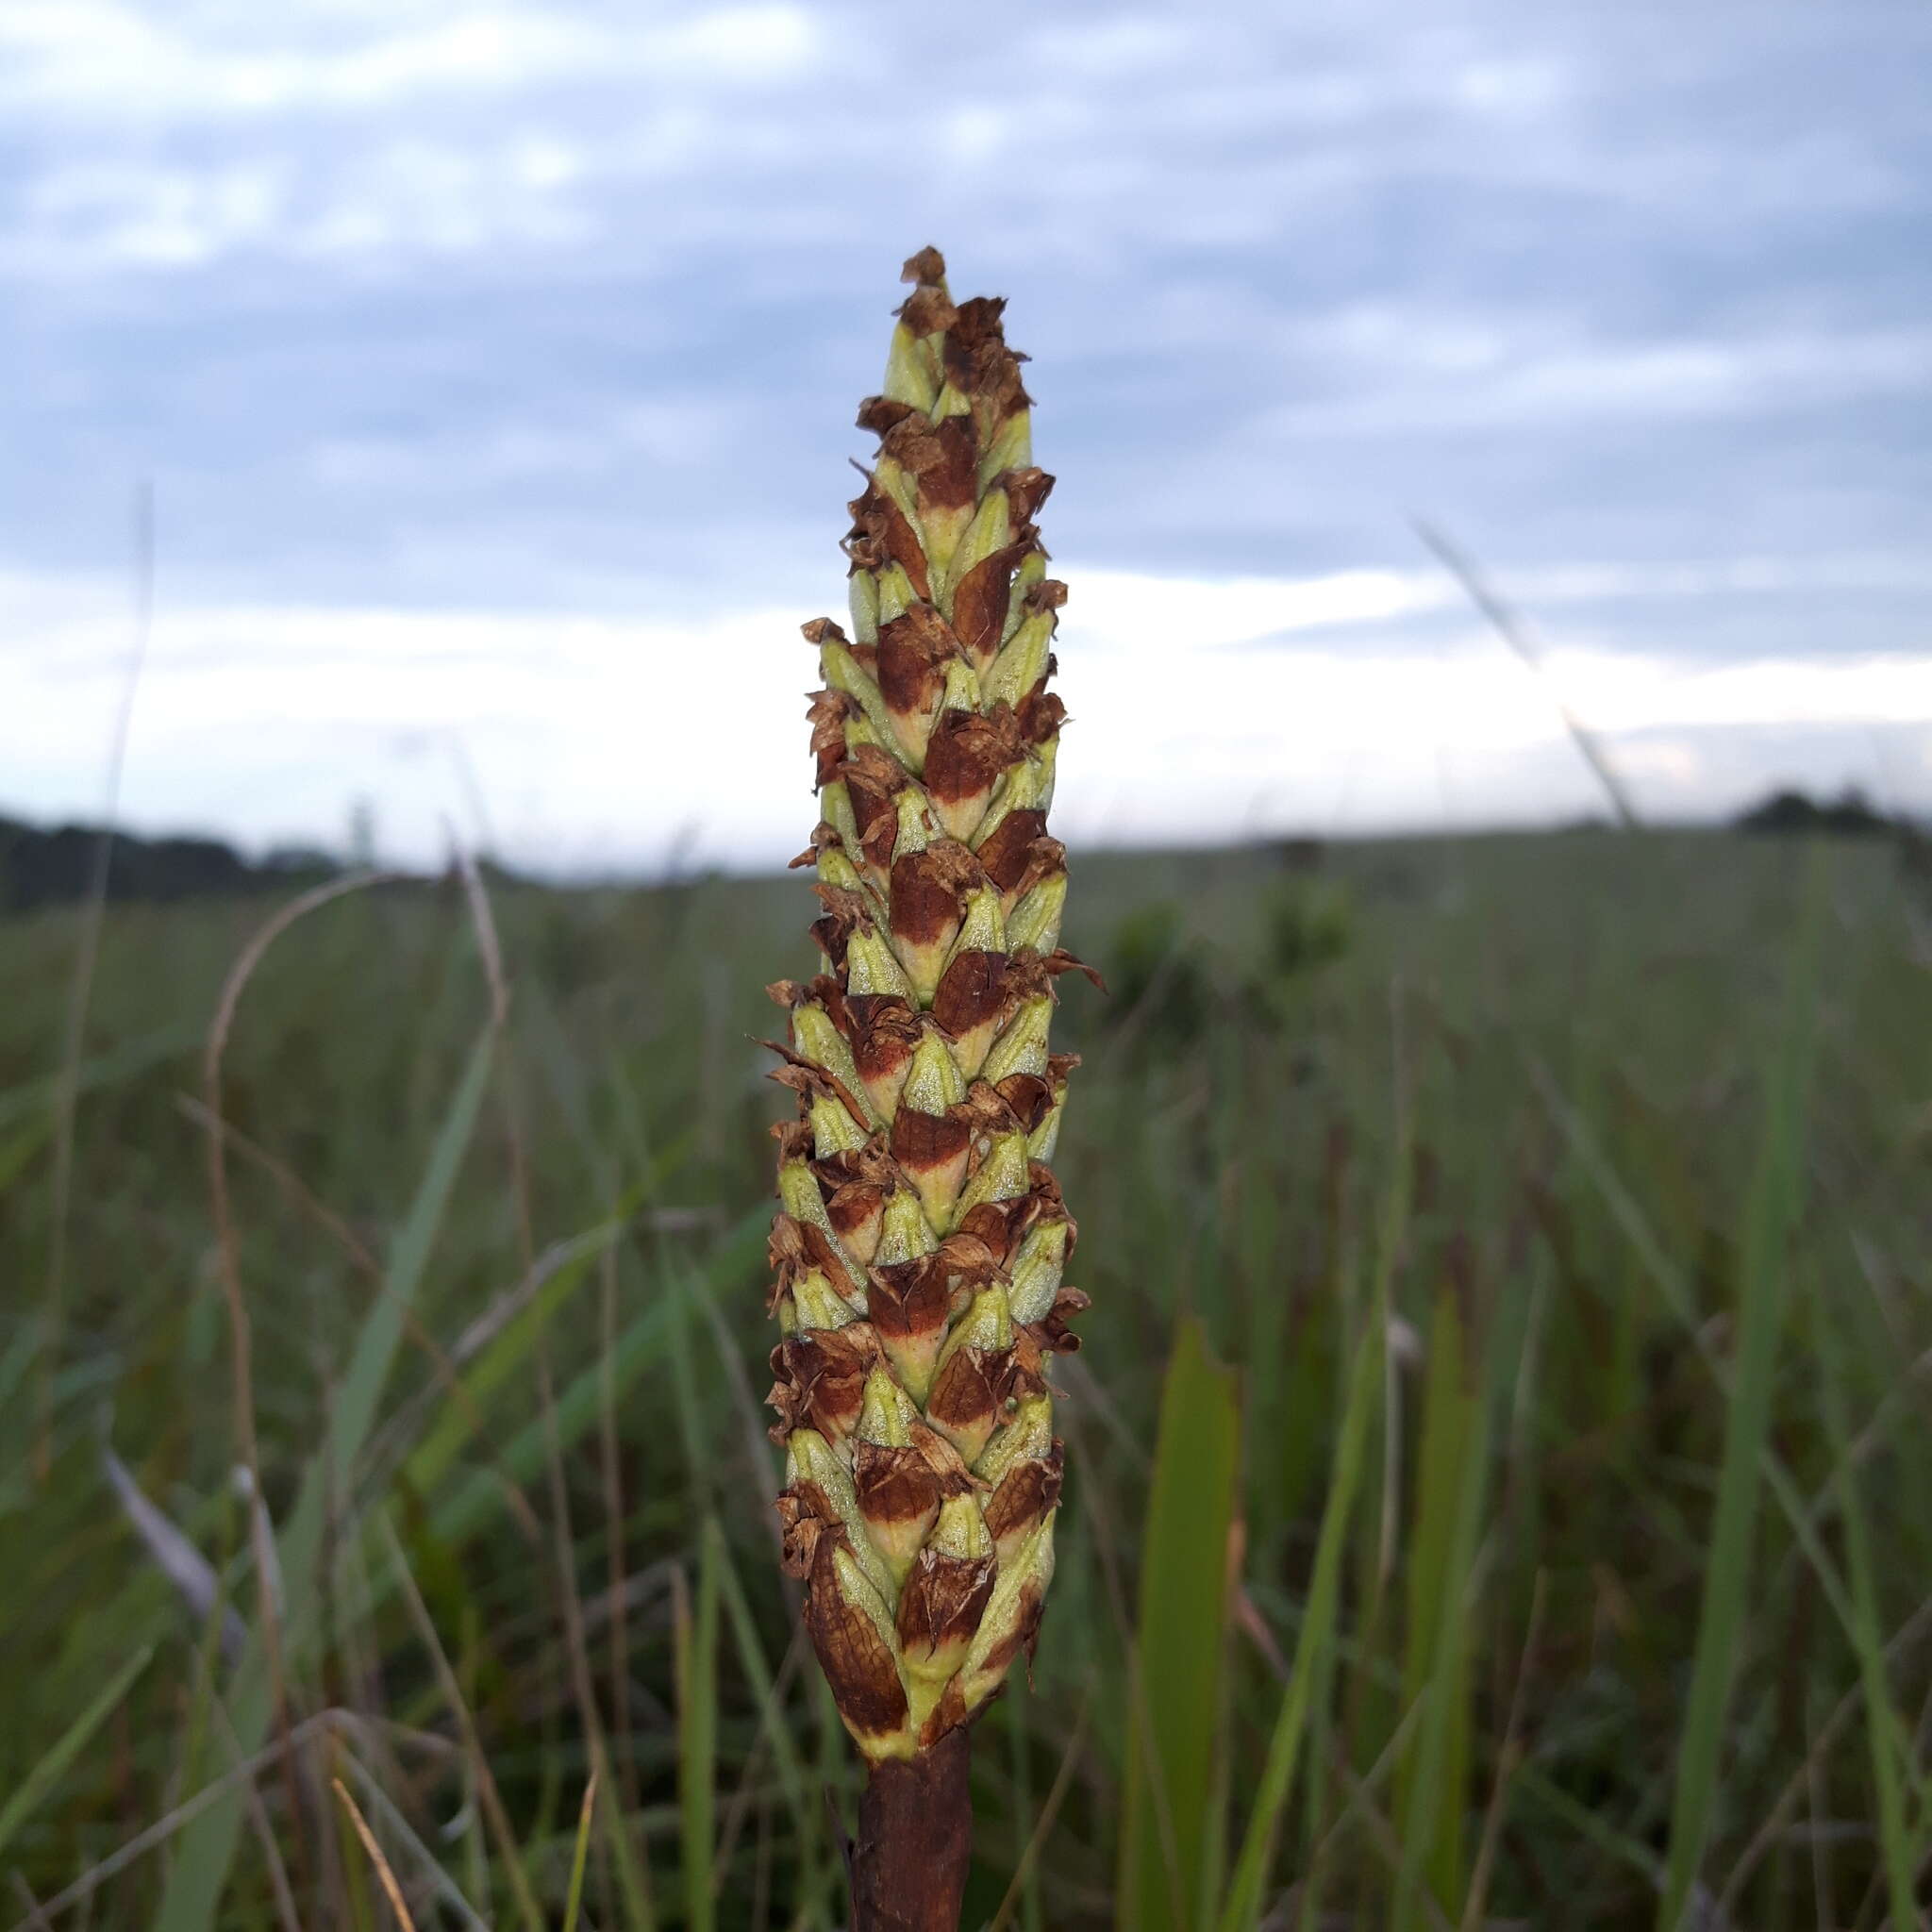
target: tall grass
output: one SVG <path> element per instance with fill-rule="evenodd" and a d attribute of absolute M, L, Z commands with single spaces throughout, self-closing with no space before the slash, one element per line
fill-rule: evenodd
<path fill-rule="evenodd" d="M 1675 1924 L 1901 1926 L 1925 1908 L 1932 1625 L 1932 1038 L 1924 920 L 1877 846 L 1796 850 L 1712 835 L 1573 836 L 1337 848 L 1312 879 L 1260 853 L 1086 859 L 1074 948 L 1117 974 L 1114 1002 L 1068 990 L 1060 1024 L 1088 1060 L 1059 1158 L 1083 1229 L 1073 1276 L 1108 1307 L 1070 1374 L 1061 1566 L 1032 1675 L 982 1727 L 970 1925 Z M 315 908 L 265 949 L 233 1008 L 212 1113 L 200 1065 L 211 1015 L 262 908 L 115 908 L 105 921 L 77 1067 L 58 1355 L 48 1357 L 37 1290 L 59 1230 L 52 1151 L 75 914 L 0 925 L 0 1925 L 221 1927 L 393 1924 L 390 1882 L 416 1924 L 838 1926 L 847 1753 L 770 1556 L 774 1524 L 738 1500 L 770 1488 L 755 1358 L 769 1173 L 758 979 L 793 942 L 795 885 L 709 880 L 635 893 L 496 892 L 507 1011 L 459 888 L 383 888 Z M 212 1601 L 192 1612 L 108 1482 L 105 1445 L 213 1574 Z M 244 1332 L 266 1538 L 238 1483 L 237 1338 Z M 208 1158 L 220 1135 L 229 1244 L 210 1208 Z M 53 1417 L 45 1477 L 31 1460 L 43 1377 Z"/>

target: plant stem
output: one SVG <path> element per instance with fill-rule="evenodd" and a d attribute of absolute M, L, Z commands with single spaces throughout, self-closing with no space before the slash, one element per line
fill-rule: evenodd
<path fill-rule="evenodd" d="M 858 1836 L 852 1852 L 853 1932 L 957 1932 L 971 1854 L 972 1811 L 969 1790 L 970 1727 L 962 1724 L 945 1733 L 937 1744 L 908 1759 L 888 1759 L 873 1767 L 860 1805 Z"/>

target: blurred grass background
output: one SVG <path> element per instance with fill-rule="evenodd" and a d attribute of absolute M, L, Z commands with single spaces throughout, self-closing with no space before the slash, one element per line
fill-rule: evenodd
<path fill-rule="evenodd" d="M 1109 974 L 1110 999 L 1066 981 L 1057 1040 L 1084 1053 L 1058 1165 L 1082 1236 L 1070 1277 L 1094 1296 L 1061 1407 L 1070 1462 L 1057 1576 L 1037 1661 L 977 1729 L 972 1926 L 1904 1926 L 1924 1911 L 1932 1832 L 1932 904 L 1890 841 L 1578 833 L 1076 858 L 1068 942 Z M 71 906 L 0 922 L 0 1926 L 386 1926 L 385 1867 L 417 1925 L 838 1926 L 844 1894 L 827 1790 L 850 1819 L 856 1773 L 775 1567 L 762 1247 L 772 1191 L 765 980 L 809 970 L 807 888 L 765 879 L 570 892 L 492 880 L 504 1011 L 475 906 L 458 879 L 351 891 L 289 924 L 241 986 L 213 1091 L 204 1055 L 223 988 L 272 901 L 108 908 L 77 1061 L 71 1168 L 61 1154 L 61 1059 L 86 914 Z M 235 1379 L 234 1309 L 246 1308 L 260 1505 L 251 1512 Z M 210 1191 L 219 1132 L 230 1244 Z M 366 1818 L 374 1863 L 332 1778 Z"/>

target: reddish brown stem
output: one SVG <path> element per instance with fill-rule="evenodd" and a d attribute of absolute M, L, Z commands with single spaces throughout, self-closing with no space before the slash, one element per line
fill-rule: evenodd
<path fill-rule="evenodd" d="M 872 1770 L 860 1806 L 858 1836 L 852 1851 L 853 1932 L 957 1932 L 971 1855 L 970 1731 L 961 1724 L 948 1731 L 935 1746 L 908 1760 L 887 1760 Z"/>

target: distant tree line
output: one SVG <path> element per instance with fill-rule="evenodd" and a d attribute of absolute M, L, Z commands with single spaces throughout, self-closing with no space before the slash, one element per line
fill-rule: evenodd
<path fill-rule="evenodd" d="M 143 838 L 117 830 L 108 849 L 105 893 L 109 900 L 158 902 L 243 894 L 329 875 L 341 861 L 320 848 L 285 845 L 251 862 L 222 840 L 192 837 Z M 82 824 L 44 829 L 0 815 L 0 914 L 84 899 L 93 889 L 103 828 Z M 1877 810 L 1857 787 L 1847 787 L 1838 797 L 1821 801 L 1797 789 L 1780 789 L 1737 817 L 1736 827 L 1753 833 L 1864 835 L 1912 830 Z M 1314 841 L 1285 843 L 1279 855 L 1286 870 L 1302 871 L 1320 867 L 1320 845 Z M 507 883 L 513 875 L 486 862 L 485 872 Z"/>
<path fill-rule="evenodd" d="M 280 848 L 251 863 L 222 840 L 190 837 L 142 838 L 116 831 L 108 847 L 105 891 L 110 900 L 165 902 L 198 897 L 237 895 L 334 871 L 337 863 L 330 854 L 305 848 Z M 0 912 L 16 912 L 85 898 L 94 888 L 102 834 L 100 826 L 69 824 L 44 829 L 0 816 Z"/>
<path fill-rule="evenodd" d="M 1859 836 L 1904 830 L 1904 826 L 1874 808 L 1860 787 L 1847 786 L 1836 799 L 1820 801 L 1799 789 L 1780 789 L 1743 813 L 1735 821 L 1740 829 L 1757 833 L 1798 834 L 1813 832 Z"/>

